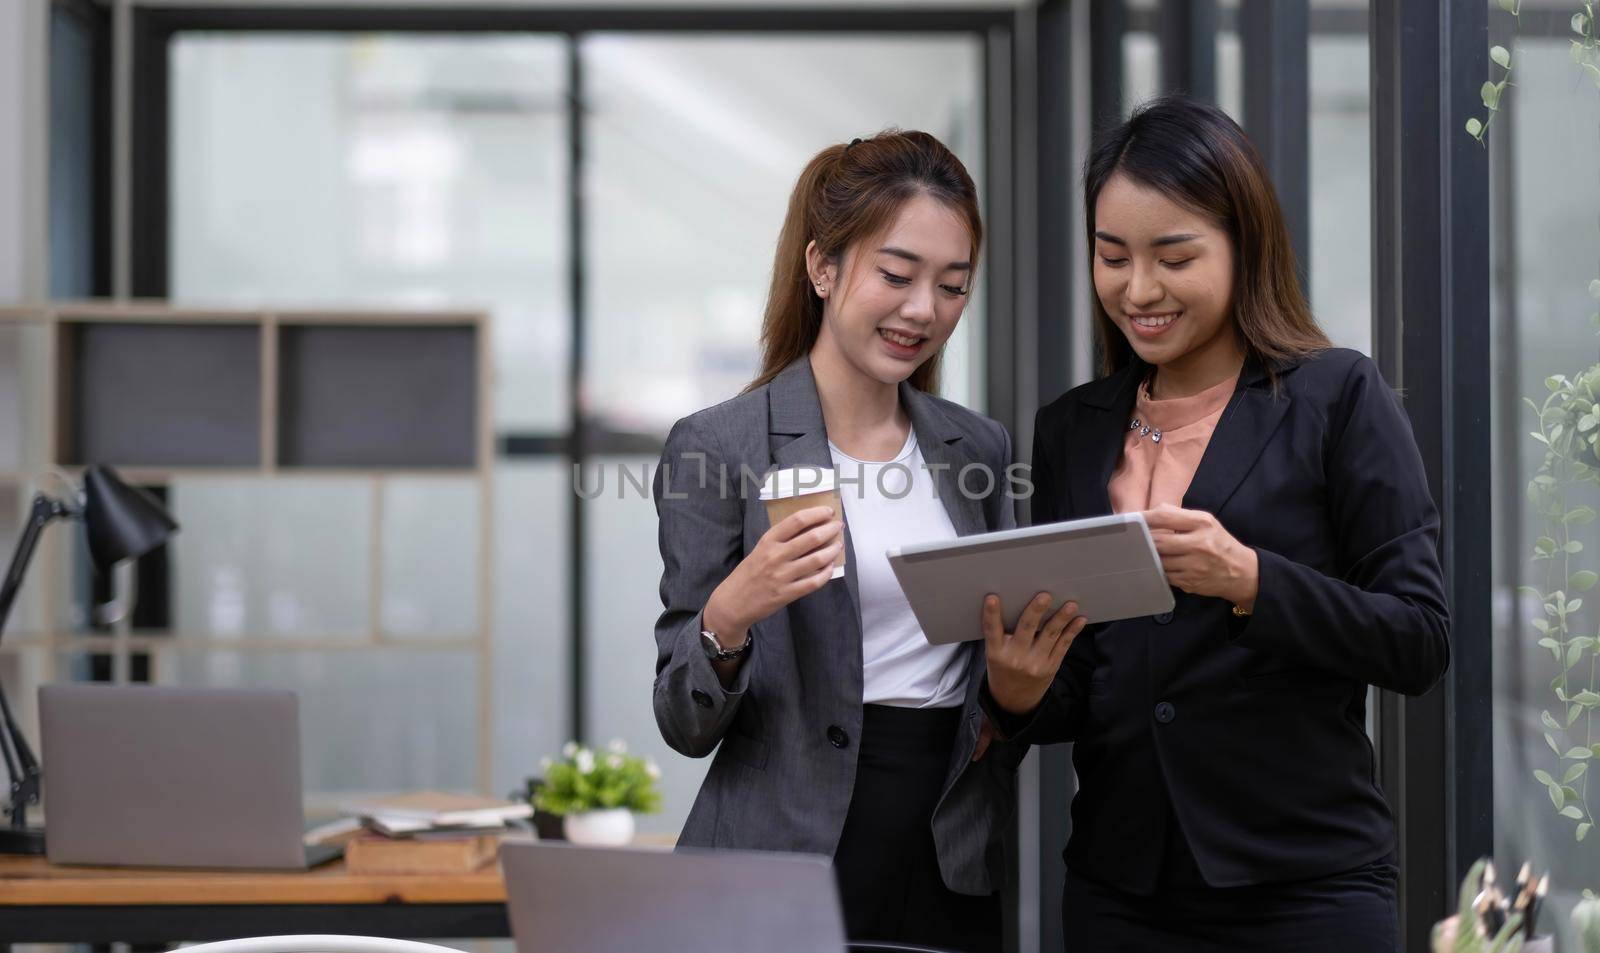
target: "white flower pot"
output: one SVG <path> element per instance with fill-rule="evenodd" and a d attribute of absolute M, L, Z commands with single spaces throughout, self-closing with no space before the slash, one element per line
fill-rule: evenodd
<path fill-rule="evenodd" d="M 624 808 L 614 808 L 567 815 L 563 821 L 563 829 L 566 837 L 571 843 L 587 846 L 625 846 L 631 843 L 635 830 L 635 822 L 632 812 Z"/>

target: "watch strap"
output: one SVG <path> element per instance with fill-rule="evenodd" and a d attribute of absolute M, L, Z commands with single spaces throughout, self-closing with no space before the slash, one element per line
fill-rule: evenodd
<path fill-rule="evenodd" d="M 747 631 L 746 638 L 740 646 L 732 649 L 723 648 L 715 633 L 708 630 L 702 630 L 701 635 L 703 647 L 708 658 L 716 662 L 732 661 L 741 657 L 747 653 L 752 646 L 753 636 L 751 632 Z"/>

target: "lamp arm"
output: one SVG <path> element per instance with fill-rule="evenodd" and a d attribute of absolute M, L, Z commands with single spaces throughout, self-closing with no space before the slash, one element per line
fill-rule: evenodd
<path fill-rule="evenodd" d="M 22 830 L 27 828 L 27 806 L 38 803 L 41 789 L 41 772 L 40 767 L 11 713 L 3 691 L 0 692 L 0 746 L 5 749 L 7 768 L 10 775 L 10 803 L 6 810 L 10 814 L 9 826 L 13 829 Z"/>
<path fill-rule="evenodd" d="M 75 515 L 75 511 L 59 501 L 40 493 L 34 497 L 28 519 L 14 553 L 3 584 L 0 588 L 0 637 L 3 632 L 24 576 L 45 527 L 55 519 Z"/>
<path fill-rule="evenodd" d="M 16 722 L 2 690 L 0 690 L 0 750 L 10 778 L 10 827 L 24 829 L 26 806 L 38 802 L 40 791 L 40 771 L 38 763 Z M 0 589 L 0 638 L 3 633 L 24 576 L 45 527 L 53 520 L 75 516 L 76 510 L 40 492 L 34 497 L 29 516 Z"/>

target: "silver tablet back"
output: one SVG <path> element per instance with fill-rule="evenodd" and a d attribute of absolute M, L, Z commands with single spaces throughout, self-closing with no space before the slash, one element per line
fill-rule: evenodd
<path fill-rule="evenodd" d="M 889 563 L 930 643 L 941 644 L 980 639 L 982 602 L 988 592 L 1000 597 L 1007 631 L 1013 629 L 1025 605 L 1040 591 L 1051 593 L 1053 607 L 1074 599 L 1091 624 L 1171 611 L 1176 604 L 1141 514 L 1121 514 L 1063 523 L 995 532 L 891 551 Z"/>

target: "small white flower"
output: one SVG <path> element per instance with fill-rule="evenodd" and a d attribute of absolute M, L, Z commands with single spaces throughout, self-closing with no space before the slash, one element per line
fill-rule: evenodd
<path fill-rule="evenodd" d="M 606 759 L 607 766 L 613 769 L 620 769 L 623 764 L 623 757 L 617 754 L 610 754 Z"/>
<path fill-rule="evenodd" d="M 646 772 L 649 777 L 654 780 L 660 778 L 660 772 L 659 768 L 653 759 L 647 759 L 646 764 Z"/>
<path fill-rule="evenodd" d="M 608 750 L 612 753 L 618 755 L 626 754 L 628 749 L 626 743 L 620 739 L 613 739 L 608 746 Z"/>
<path fill-rule="evenodd" d="M 570 741 L 562 747 L 562 754 L 564 758 L 571 759 L 575 757 L 579 749 L 576 742 Z"/>
<path fill-rule="evenodd" d="M 548 757 L 540 758 L 539 765 L 541 771 L 548 772 L 553 765 L 552 759 Z"/>
<path fill-rule="evenodd" d="M 595 764 L 595 759 L 593 753 L 586 749 L 580 749 L 575 756 L 576 765 L 582 774 L 589 774 L 594 770 Z"/>

